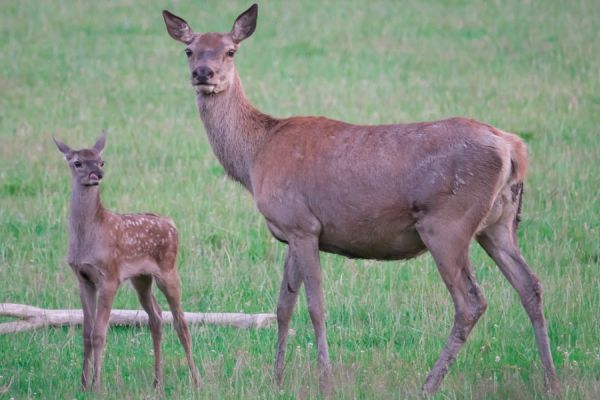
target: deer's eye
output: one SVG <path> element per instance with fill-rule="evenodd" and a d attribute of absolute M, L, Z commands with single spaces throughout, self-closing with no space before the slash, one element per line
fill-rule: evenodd
<path fill-rule="evenodd" d="M 185 49 L 185 55 L 186 53 L 187 57 L 191 57 L 192 53 L 192 51 L 188 48 Z"/>
<path fill-rule="evenodd" d="M 227 51 L 227 56 L 229 57 L 233 57 L 235 53 L 235 50 L 231 49 Z"/>
<path fill-rule="evenodd" d="M 74 162 L 74 165 L 76 168 L 80 168 L 82 165 L 82 163 L 78 160 Z"/>
<path fill-rule="evenodd" d="M 104 161 L 100 161 L 99 165 L 101 166 L 99 167 L 104 167 L 105 163 Z"/>

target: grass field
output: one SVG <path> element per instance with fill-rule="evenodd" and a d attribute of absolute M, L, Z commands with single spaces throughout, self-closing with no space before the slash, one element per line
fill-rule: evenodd
<path fill-rule="evenodd" d="M 600 4 L 596 1 L 371 1 L 261 2 L 256 34 L 241 46 L 236 63 L 249 97 L 258 108 L 275 116 L 314 114 L 369 124 L 437 119 L 457 115 L 469 116 L 520 134 L 529 144 L 531 167 L 526 184 L 520 240 L 525 256 L 544 284 L 546 312 L 556 367 L 567 399 L 600 399 L 600 145 Z M 179 268 L 183 279 L 184 309 L 192 311 L 271 312 L 275 310 L 285 248 L 271 238 L 250 196 L 227 178 L 212 153 L 195 108 L 183 47 L 167 35 L 160 12 L 165 7 L 187 19 L 196 31 L 226 31 L 249 3 L 240 1 L 61 1 L 0 1 L 0 300 L 52 308 L 79 308 L 77 283 L 65 261 L 69 173 L 51 139 L 54 134 L 75 148 L 92 145 L 101 129 L 107 130 L 106 175 L 101 190 L 105 207 L 122 212 L 152 211 L 173 217 L 181 233 Z M 429 255 L 407 262 L 355 261 L 324 254 L 322 258 L 329 342 L 339 398 L 403 398 L 415 396 L 444 344 L 453 318 L 453 305 Z M 204 383 L 202 391 L 192 391 L 182 351 L 172 328 L 166 328 L 163 342 L 166 398 L 313 398 L 319 396 L 313 332 L 303 296 L 291 323 L 296 333 L 289 340 L 285 386 L 280 391 L 273 386 L 271 373 L 277 330 L 243 330 L 193 326 L 194 352 Z M 489 306 L 451 370 L 436 399 L 544 399 L 543 374 L 530 323 L 515 292 L 477 245 L 472 246 L 472 262 Z M 63 328 L 0 336 L 0 398 L 96 398 L 78 391 L 82 351 L 80 328 Z M 158 398 L 152 387 L 151 334 L 145 329 L 116 328 L 108 332 L 101 398 Z M 127 284 L 116 297 L 115 308 L 138 308 L 135 293 Z"/>

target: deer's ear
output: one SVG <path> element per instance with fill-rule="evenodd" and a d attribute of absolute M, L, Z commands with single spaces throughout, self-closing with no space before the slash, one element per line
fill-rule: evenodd
<path fill-rule="evenodd" d="M 67 145 L 61 141 L 53 137 L 53 140 L 59 150 L 64 156 L 65 160 L 69 160 L 72 156 L 73 152 L 71 148 Z"/>
<path fill-rule="evenodd" d="M 105 146 L 106 138 L 106 133 L 103 131 L 102 131 L 100 136 L 97 140 L 93 147 L 98 153 L 101 153 L 103 150 Z"/>
<path fill-rule="evenodd" d="M 252 35 L 256 28 L 257 19 L 258 11 L 258 5 L 255 3 L 249 8 L 241 14 L 238 17 L 234 23 L 230 34 L 231 34 L 232 39 L 235 43 L 239 43 L 245 39 Z"/>
<path fill-rule="evenodd" d="M 182 42 L 186 44 L 190 44 L 192 42 L 194 35 L 193 31 L 186 21 L 179 17 L 173 14 L 166 10 L 163 10 L 162 14 L 166 25 L 167 30 L 170 36 L 174 39 Z"/>

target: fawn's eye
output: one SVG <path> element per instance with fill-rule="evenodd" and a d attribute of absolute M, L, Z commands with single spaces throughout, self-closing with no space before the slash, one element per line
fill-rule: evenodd
<path fill-rule="evenodd" d="M 74 162 L 74 166 L 77 168 L 80 168 L 82 165 L 81 161 L 78 160 Z"/>
<path fill-rule="evenodd" d="M 104 161 L 100 161 L 99 165 L 101 166 L 99 167 L 104 167 L 105 163 Z"/>
<path fill-rule="evenodd" d="M 231 49 L 227 51 L 227 56 L 229 57 L 233 57 L 235 53 L 235 50 Z"/>
<path fill-rule="evenodd" d="M 186 53 L 187 57 L 191 57 L 192 53 L 192 51 L 188 48 L 185 49 L 185 55 Z"/>

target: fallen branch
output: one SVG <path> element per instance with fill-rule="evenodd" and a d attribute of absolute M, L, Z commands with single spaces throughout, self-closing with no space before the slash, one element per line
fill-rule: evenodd
<path fill-rule="evenodd" d="M 49 326 L 56 327 L 68 325 L 81 325 L 83 321 L 83 310 L 76 309 L 56 310 L 44 309 L 27 305 L 7 303 L 1 303 L 0 308 L 0 316 L 14 317 L 20 320 L 0 323 L 0 334 L 4 334 L 36 329 Z M 197 324 L 231 326 L 244 329 L 251 328 L 262 328 L 269 327 L 276 318 L 274 314 L 215 313 L 202 313 L 184 312 L 186 320 L 189 324 Z M 148 316 L 143 310 L 111 310 L 109 325 L 127 325 L 140 326 L 148 324 Z M 173 319 L 171 312 L 163 311 L 162 315 L 164 323 L 172 323 Z"/>

